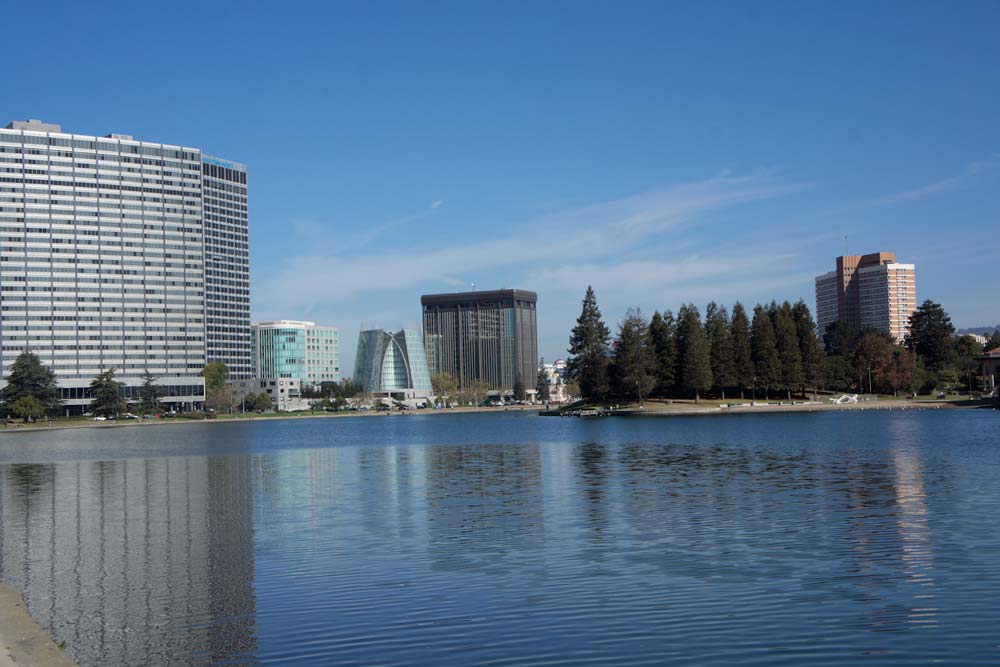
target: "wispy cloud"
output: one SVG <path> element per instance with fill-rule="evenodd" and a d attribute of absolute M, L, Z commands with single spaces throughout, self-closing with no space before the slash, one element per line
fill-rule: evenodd
<path fill-rule="evenodd" d="M 665 240 L 665 233 L 718 211 L 795 192 L 804 186 L 776 182 L 770 174 L 742 176 L 727 175 L 632 195 L 620 199 L 560 211 L 512 225 L 510 234 L 491 234 L 479 239 L 430 238 L 422 247 L 395 247 L 379 253 L 352 252 L 393 227 L 412 221 L 440 207 L 435 201 L 425 211 L 389 222 L 359 234 L 329 254 L 311 253 L 289 259 L 285 267 L 273 274 L 263 290 L 263 302 L 281 303 L 284 307 L 301 308 L 320 302 L 344 301 L 366 293 L 414 288 L 432 289 L 465 285 L 485 273 L 519 265 L 557 262 L 565 266 L 590 263 L 604 267 L 619 264 L 626 254 Z M 311 276 L 307 284 L 303 284 L 302 275 Z"/>
<path fill-rule="evenodd" d="M 910 202 L 947 194 L 971 187 L 979 182 L 986 176 L 996 171 L 1000 164 L 1000 154 L 995 154 L 983 160 L 974 161 L 967 164 L 961 172 L 934 182 L 917 187 L 893 193 L 887 194 L 846 206 L 823 212 L 820 216 L 832 215 L 872 208 Z"/>

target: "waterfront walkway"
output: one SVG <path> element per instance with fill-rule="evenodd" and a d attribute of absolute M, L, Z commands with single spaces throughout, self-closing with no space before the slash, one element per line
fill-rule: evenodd
<path fill-rule="evenodd" d="M 21 594 L 10 587 L 0 584 L 0 667 L 77 667 L 74 663 L 65 656 L 63 652 L 31 617 L 26 608 Z"/>

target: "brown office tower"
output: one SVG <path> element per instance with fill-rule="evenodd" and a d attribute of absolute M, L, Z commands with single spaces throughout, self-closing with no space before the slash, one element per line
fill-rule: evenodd
<path fill-rule="evenodd" d="M 536 310 L 537 295 L 533 292 L 514 289 L 431 295 L 422 296 L 424 342 L 431 375 L 448 372 L 455 377 L 461 387 L 468 387 L 473 380 L 483 383 L 491 390 L 512 390 L 520 378 L 529 394 L 534 392 L 538 364 Z"/>
<path fill-rule="evenodd" d="M 909 318 L 916 307 L 915 280 L 915 265 L 896 263 L 893 252 L 880 252 L 859 256 L 844 256 L 836 258 L 836 270 L 817 277 L 815 281 L 816 291 L 816 316 L 820 336 L 834 321 L 841 320 L 854 329 L 873 329 L 885 332 L 901 343 L 908 332 Z"/>

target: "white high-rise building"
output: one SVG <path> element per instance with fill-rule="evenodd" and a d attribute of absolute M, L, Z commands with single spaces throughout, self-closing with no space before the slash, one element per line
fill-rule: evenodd
<path fill-rule="evenodd" d="M 141 373 L 151 371 L 166 389 L 166 402 L 201 402 L 205 388 L 198 372 L 210 361 L 225 361 L 236 378 L 251 375 L 246 187 L 246 167 L 203 155 L 199 149 L 134 140 L 131 136 L 116 134 L 101 137 L 63 133 L 60 126 L 36 121 L 14 121 L 0 131 L 0 357 L 5 372 L 22 350 L 29 349 L 56 372 L 68 406 L 88 403 L 86 387 L 97 373 L 114 367 L 130 398 L 135 396 Z"/>

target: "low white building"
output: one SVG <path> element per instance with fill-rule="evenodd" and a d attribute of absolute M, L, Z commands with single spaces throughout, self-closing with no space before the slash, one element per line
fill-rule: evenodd
<path fill-rule="evenodd" d="M 311 408 L 311 401 L 302 397 L 301 392 L 301 380 L 297 378 L 280 378 L 270 379 L 252 378 L 254 379 L 236 380 L 230 383 L 234 390 L 234 404 L 244 411 L 250 411 L 252 407 L 243 405 L 247 395 L 265 393 L 271 398 L 271 402 L 276 411 L 283 412 L 291 412 L 307 410 Z"/>
<path fill-rule="evenodd" d="M 542 369 L 549 383 L 549 402 L 554 403 L 565 403 L 574 400 L 576 397 L 569 396 L 566 390 L 569 380 L 567 366 L 567 362 L 563 359 L 557 359 L 549 364 L 542 363 Z"/>

